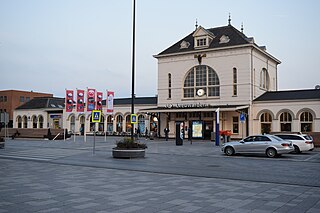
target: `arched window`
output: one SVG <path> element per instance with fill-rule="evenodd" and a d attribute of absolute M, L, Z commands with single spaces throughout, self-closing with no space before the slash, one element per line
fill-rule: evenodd
<path fill-rule="evenodd" d="M 73 132 L 75 132 L 75 115 L 72 115 L 70 118 L 70 130 Z"/>
<path fill-rule="evenodd" d="M 17 118 L 18 128 L 22 128 L 22 120 L 21 116 L 18 116 Z"/>
<path fill-rule="evenodd" d="M 100 132 L 104 132 L 104 127 L 105 123 L 104 125 L 105 119 L 104 115 L 101 115 L 101 119 L 98 127 L 98 131 Z"/>
<path fill-rule="evenodd" d="M 280 121 L 281 131 L 286 131 L 291 132 L 291 126 L 292 118 L 291 114 L 287 112 L 283 112 L 280 116 Z"/>
<path fill-rule="evenodd" d="M 42 115 L 40 115 L 38 116 L 39 128 L 43 128 L 44 126 L 43 127 L 44 120 Z"/>
<path fill-rule="evenodd" d="M 126 116 L 126 132 L 130 132 L 129 133 L 131 132 L 132 124 L 131 126 L 130 114 Z"/>
<path fill-rule="evenodd" d="M 220 95 L 220 91 L 219 80 L 218 76 L 214 70 L 210 67 L 205 65 L 200 65 L 193 67 L 188 73 L 184 81 L 183 93 L 183 97 L 185 98 L 204 97 L 202 96 L 213 97 L 219 97 Z"/>
<path fill-rule="evenodd" d="M 271 128 L 272 118 L 270 114 L 266 112 L 264 113 L 260 116 L 261 128 L 261 133 L 264 134 L 269 134 L 271 132 Z"/>
<path fill-rule="evenodd" d="M 260 88 L 267 90 L 269 90 L 269 83 L 270 83 L 268 71 L 264 68 L 263 68 L 260 74 Z"/>
<path fill-rule="evenodd" d="M 138 127 L 141 133 L 144 133 L 145 131 L 145 119 L 144 115 L 139 115 L 138 118 Z"/>
<path fill-rule="evenodd" d="M 80 121 L 80 129 L 79 130 L 81 135 L 84 135 L 85 130 L 86 132 L 85 125 L 85 116 L 83 115 L 81 115 L 79 119 Z"/>
<path fill-rule="evenodd" d="M 169 73 L 168 76 L 168 98 L 171 99 L 171 85 L 172 87 L 171 80 L 172 80 L 171 77 L 171 73 Z"/>
<path fill-rule="evenodd" d="M 117 115 L 116 120 L 116 132 L 121 133 L 123 130 L 123 124 L 122 126 L 123 120 L 123 116 L 121 115 Z"/>
<path fill-rule="evenodd" d="M 309 112 L 302 112 L 300 116 L 301 132 L 312 132 L 312 128 L 313 118 L 312 114 Z"/>
<path fill-rule="evenodd" d="M 107 118 L 107 130 L 109 134 L 112 134 L 113 132 L 113 121 L 114 119 L 112 115 L 109 115 Z"/>
<path fill-rule="evenodd" d="M 22 124 L 23 128 L 28 128 L 28 121 L 27 116 L 23 116 L 22 120 L 23 126 Z"/>
<path fill-rule="evenodd" d="M 90 132 L 92 132 L 96 131 L 95 128 L 95 124 L 97 123 L 93 122 L 92 123 L 92 118 L 91 114 L 89 118 L 90 122 Z"/>
<path fill-rule="evenodd" d="M 37 128 L 38 119 L 37 119 L 36 115 L 33 115 L 32 118 L 32 128 Z"/>

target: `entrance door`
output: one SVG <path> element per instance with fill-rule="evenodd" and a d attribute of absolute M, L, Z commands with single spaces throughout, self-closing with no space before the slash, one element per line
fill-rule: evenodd
<path fill-rule="evenodd" d="M 213 132 L 213 121 L 204 121 L 204 139 L 206 139 L 210 140 L 211 136 L 211 132 Z"/>

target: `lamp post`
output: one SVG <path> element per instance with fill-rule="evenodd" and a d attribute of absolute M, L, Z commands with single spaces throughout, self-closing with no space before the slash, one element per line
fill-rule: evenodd
<path fill-rule="evenodd" d="M 137 1 L 133 0 L 133 18 L 132 33 L 133 37 L 132 44 L 132 88 L 131 93 L 132 91 L 131 98 L 131 114 L 134 114 L 134 102 L 135 96 L 134 92 L 135 82 L 135 6 L 136 2 Z M 134 126 L 131 122 L 132 127 L 131 128 L 131 140 L 133 140 L 134 134 Z"/>

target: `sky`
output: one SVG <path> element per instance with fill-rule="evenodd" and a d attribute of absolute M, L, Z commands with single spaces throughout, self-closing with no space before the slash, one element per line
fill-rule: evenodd
<path fill-rule="evenodd" d="M 131 97 L 132 49 L 132 0 L 0 0 L 0 90 L 6 90 L 11 89 L 51 93 L 58 97 L 64 97 L 66 89 L 79 89 L 94 88 L 100 91 L 110 90 L 115 92 L 115 97 Z M 229 12 L 231 16 L 231 24 L 239 30 L 243 22 L 245 36 L 254 37 L 256 43 L 260 46 L 266 46 L 268 52 L 282 62 L 278 67 L 278 86 L 280 90 L 313 88 L 320 83 L 320 1 L 316 0 L 244 0 L 240 1 L 236 0 L 136 0 L 136 30 L 135 93 L 137 97 L 153 96 L 157 95 L 157 60 L 152 56 L 161 52 L 187 35 L 194 31 L 196 19 L 203 28 L 211 28 L 228 25 Z"/>

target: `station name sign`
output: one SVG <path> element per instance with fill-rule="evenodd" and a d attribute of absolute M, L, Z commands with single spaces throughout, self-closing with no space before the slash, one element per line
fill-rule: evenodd
<path fill-rule="evenodd" d="M 178 104 L 167 104 L 166 103 L 165 108 L 169 109 L 174 108 L 186 109 L 187 108 L 204 108 L 213 107 L 213 105 L 204 103 L 198 103 L 186 104 L 182 104 L 176 103 Z"/>

